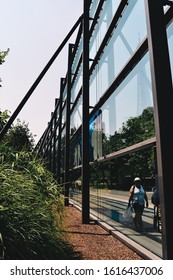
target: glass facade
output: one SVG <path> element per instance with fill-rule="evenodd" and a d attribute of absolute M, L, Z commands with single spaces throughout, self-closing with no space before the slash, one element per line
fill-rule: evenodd
<path fill-rule="evenodd" d="M 59 182 L 63 183 L 71 201 L 81 207 L 100 220 L 104 221 L 115 230 L 136 242 L 159 258 L 166 258 L 163 254 L 163 245 L 165 241 L 161 229 L 157 228 L 154 223 L 155 208 L 151 201 L 152 189 L 158 186 L 159 171 L 157 139 L 158 131 L 157 109 L 153 91 L 153 66 L 151 62 L 152 54 L 148 46 L 149 38 L 147 24 L 152 24 L 152 19 L 148 16 L 146 6 L 147 0 L 142 1 L 132 0 L 128 1 L 100 0 L 93 0 L 90 5 L 89 12 L 89 35 L 88 39 L 89 53 L 89 76 L 84 78 L 83 59 L 83 42 L 85 34 L 80 30 L 86 19 L 81 22 L 76 41 L 69 56 L 71 64 L 67 66 L 68 71 L 67 76 L 63 81 L 60 91 L 60 101 L 55 110 L 53 126 L 48 128 L 47 141 L 38 143 L 39 152 L 44 156 L 49 167 L 56 175 Z M 135 176 L 140 177 L 147 194 L 149 202 L 149 207 L 144 209 L 143 218 L 144 230 L 143 234 L 139 233 L 127 221 L 124 216 L 124 212 L 127 207 L 129 191 Z M 172 7 L 167 6 L 162 8 L 166 23 L 165 27 L 167 38 L 171 74 L 173 79 L 173 38 Z M 83 114 L 85 106 L 83 102 L 83 96 L 88 94 L 89 106 L 88 110 L 89 118 L 89 147 L 83 147 L 83 132 L 85 128 L 83 121 Z M 82 175 L 86 171 L 89 176 L 89 209 L 85 209 L 83 190 L 83 182 Z M 87 172 L 82 164 L 82 160 L 86 152 L 89 159 L 89 166 Z M 89 85 L 89 93 L 83 86 L 84 79 L 88 79 Z M 57 160 L 52 160 L 55 152 Z M 153 62 L 154 67 L 157 68 L 157 63 Z M 48 141 L 51 136 L 53 141 Z M 52 137 L 55 132 L 56 137 Z"/>
<path fill-rule="evenodd" d="M 167 30 L 168 41 L 169 47 L 169 52 L 171 67 L 172 79 L 173 81 L 173 23 L 171 23 Z"/>

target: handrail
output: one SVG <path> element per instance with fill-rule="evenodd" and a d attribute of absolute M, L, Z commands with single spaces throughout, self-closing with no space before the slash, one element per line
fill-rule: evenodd
<path fill-rule="evenodd" d="M 8 130 L 11 126 L 13 122 L 25 104 L 31 95 L 42 79 L 50 67 L 61 51 L 65 45 L 76 29 L 81 22 L 82 22 L 83 14 L 82 14 L 72 28 L 63 41 L 53 55 L 46 65 L 37 78 L 20 103 L 12 115 L 7 122 L 3 128 L 0 133 L 0 141 L 1 141 Z"/>

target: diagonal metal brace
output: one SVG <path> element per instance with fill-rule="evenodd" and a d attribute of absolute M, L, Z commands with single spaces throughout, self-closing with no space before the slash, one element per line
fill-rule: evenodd
<path fill-rule="evenodd" d="M 78 26 L 78 25 L 82 23 L 83 15 L 84 14 L 82 14 L 72 28 L 63 41 L 53 55 L 39 75 L 20 103 L 14 112 L 5 125 L 0 132 L 0 141 L 3 139 L 4 135 L 5 135 L 15 119 L 28 100 L 31 95 L 42 79 L 52 64 L 59 54 L 70 38 Z"/>

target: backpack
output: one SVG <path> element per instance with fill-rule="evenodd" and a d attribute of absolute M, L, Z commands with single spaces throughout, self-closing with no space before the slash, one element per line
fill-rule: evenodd
<path fill-rule="evenodd" d="M 152 197 L 151 195 L 151 201 L 153 205 L 154 203 L 154 206 L 158 206 L 160 202 L 159 195 L 159 193 L 158 188 L 154 188 L 156 189 L 153 191 Z"/>

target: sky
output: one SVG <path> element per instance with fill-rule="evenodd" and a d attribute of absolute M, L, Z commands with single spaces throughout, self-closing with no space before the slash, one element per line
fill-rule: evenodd
<path fill-rule="evenodd" d="M 73 26 L 79 18 L 83 12 L 83 0 L 0 0 L 0 51 L 4 51 L 10 49 L 9 53 L 4 62 L 0 67 L 0 77 L 2 81 L 0 89 L 0 111 L 9 110 L 11 116 L 41 72 Z M 67 70 L 68 47 L 69 43 L 74 43 L 75 39 L 75 33 L 70 39 L 60 54 L 56 59 L 51 67 L 45 75 L 40 83 L 34 91 L 25 105 L 16 118 L 14 124 L 19 119 L 23 122 L 27 123 L 31 133 L 34 135 L 36 144 L 38 142 L 47 126 L 55 107 L 55 98 L 59 98 L 60 84 L 60 79 L 65 77 Z"/>

